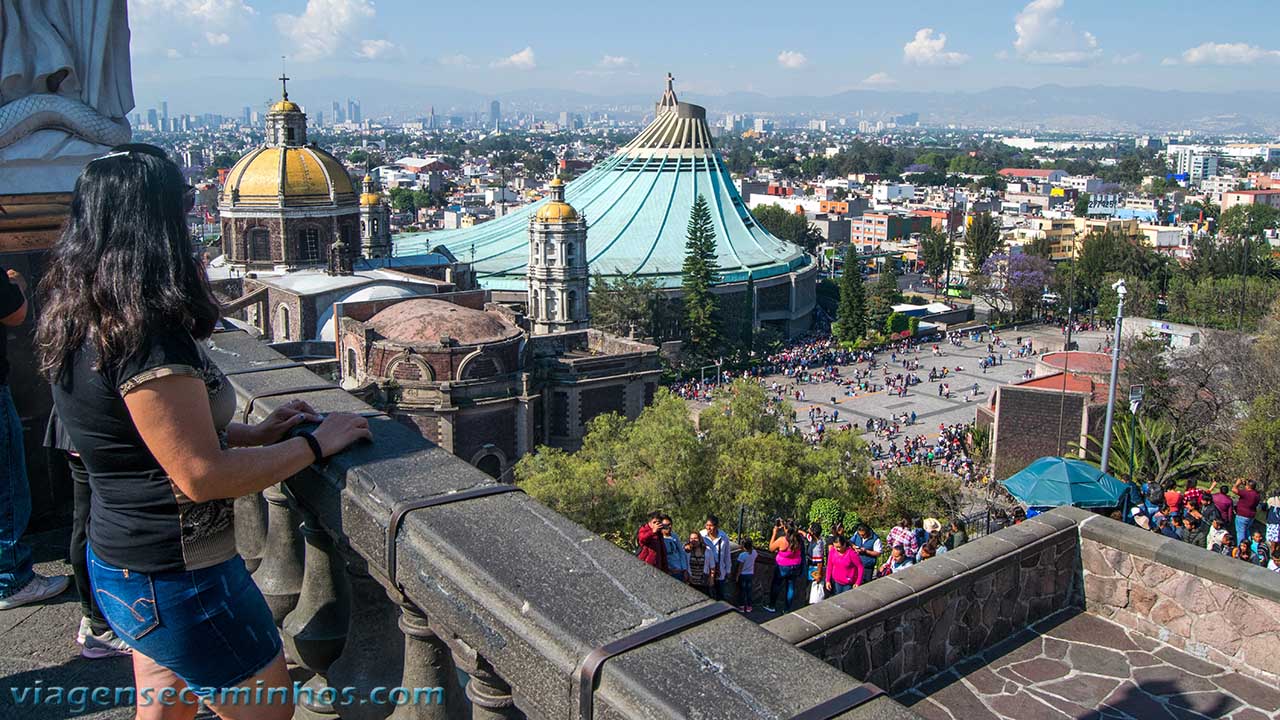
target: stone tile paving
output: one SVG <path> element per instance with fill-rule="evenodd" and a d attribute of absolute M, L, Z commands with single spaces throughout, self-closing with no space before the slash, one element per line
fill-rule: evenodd
<path fill-rule="evenodd" d="M 813 405 L 828 413 L 838 409 L 841 420 L 863 423 L 869 418 L 888 418 L 913 411 L 917 412 L 917 424 L 906 429 L 906 434 L 936 436 L 939 424 L 973 423 L 977 402 L 989 402 L 991 390 L 1000 385 L 1018 380 L 1028 368 L 1033 368 L 1038 358 L 1008 359 L 984 372 L 978 366 L 978 360 L 986 355 L 986 343 L 979 344 L 965 340 L 959 348 L 944 342 L 940 346 L 945 355 L 936 358 L 926 346 L 910 357 L 920 361 L 921 370 L 917 373 L 925 382 L 910 389 L 904 398 L 883 391 L 849 397 L 833 383 L 816 383 L 799 386 L 804 392 L 804 401 L 790 400 L 802 428 L 808 428 L 807 410 Z M 1047 326 L 1031 326 L 1002 331 L 1001 336 L 1012 348 L 1016 337 L 1033 338 L 1035 348 L 1061 349 L 1064 339 L 1059 328 Z M 951 385 L 952 398 L 937 396 L 937 383 L 927 381 L 930 368 L 940 369 L 945 367 L 951 370 L 946 381 Z M 1074 334 L 1082 350 L 1093 350 L 1106 335 L 1102 331 Z M 789 379 L 782 374 L 765 377 L 766 382 L 790 383 Z M 980 386 L 976 399 L 968 394 L 975 382 Z M 880 360 L 889 362 L 889 354 L 882 354 Z M 693 403 L 700 411 L 706 403 Z M 843 373 L 851 366 L 842 366 Z M 957 373 L 956 366 L 965 368 Z"/>
<path fill-rule="evenodd" d="M 1067 611 L 1054 616 L 896 697 L 927 720 L 1060 720 L 1066 718 L 1100 720 L 1200 720 L 1211 717 L 1232 720 L 1263 720 L 1280 718 L 1280 690 L 1199 659 L 1102 618 L 1077 611 Z"/>

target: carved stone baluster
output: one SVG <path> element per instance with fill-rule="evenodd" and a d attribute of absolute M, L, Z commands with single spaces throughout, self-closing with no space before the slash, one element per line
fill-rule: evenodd
<path fill-rule="evenodd" d="M 252 574 L 260 564 L 266 540 L 267 528 L 266 514 L 263 499 L 259 492 L 236 499 L 234 503 L 234 519 L 236 543 L 237 550 L 244 560 L 247 568 Z"/>
<path fill-rule="evenodd" d="M 476 650 L 460 638 L 450 634 L 446 638 L 457 666 L 469 676 L 465 692 L 472 705 L 471 720 L 523 720 L 526 716 L 516 707 L 510 685 L 498 675 L 490 663 L 478 654 Z"/>
<path fill-rule="evenodd" d="M 395 604 L 390 602 L 384 589 L 368 573 L 363 559 L 357 556 L 348 557 L 347 571 L 351 588 L 353 610 L 350 621 L 350 630 L 343 653 L 329 668 L 328 679 L 330 685 L 341 690 L 351 687 L 356 703 L 342 707 L 339 712 L 342 720 L 385 720 L 394 708 L 387 704 L 358 703 L 375 687 L 391 688 L 399 685 L 402 677 L 403 643 L 397 623 L 398 612 Z"/>
<path fill-rule="evenodd" d="M 412 693 L 417 689 L 423 689 L 422 702 L 399 705 L 392 714 L 390 720 L 442 720 L 459 717 L 460 711 L 465 711 L 450 648 L 431 628 L 427 619 L 413 603 L 397 593 L 389 592 L 393 600 L 399 602 L 401 613 L 398 625 L 404 635 L 403 675 L 398 685 Z M 429 696 L 425 689 L 440 688 L 440 692 Z"/>
<path fill-rule="evenodd" d="M 470 676 L 465 695 L 472 701 L 472 720 L 521 720 L 526 716 L 515 706 L 511 686 L 499 676 L 487 660 L 481 657 L 473 667 L 467 669 Z"/>
<path fill-rule="evenodd" d="M 267 503 L 268 530 L 261 563 L 253 574 L 253 579 L 265 598 L 278 626 L 297 604 L 301 592 L 304 569 L 303 564 L 304 551 L 302 534 L 300 530 L 300 516 L 280 487 L 276 485 L 264 490 L 262 494 Z"/>
<path fill-rule="evenodd" d="M 286 652 L 299 666 L 316 674 L 305 685 L 306 690 L 298 699 L 298 718 L 334 718 L 338 716 L 332 703 L 335 696 L 326 679 L 329 669 L 341 654 L 347 639 L 351 609 L 350 587 L 344 561 L 333 541 L 310 511 L 299 507 L 302 518 L 302 532 L 305 542 L 305 565 L 301 593 L 296 607 L 285 617 L 282 627 Z"/>

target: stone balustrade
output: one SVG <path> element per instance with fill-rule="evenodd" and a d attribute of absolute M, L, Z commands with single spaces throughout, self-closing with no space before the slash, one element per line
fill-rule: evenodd
<path fill-rule="evenodd" d="M 733 612 L 699 620 L 605 661 L 589 696 L 594 712 L 582 713 L 578 669 L 592 650 L 717 605 L 519 492 L 494 492 L 494 480 L 239 331 L 215 333 L 209 353 L 237 391 L 242 418 L 253 422 L 294 396 L 304 398 L 321 412 L 350 411 L 369 414 L 374 439 L 313 466 L 275 488 L 237 502 L 237 543 L 280 625 L 289 661 L 312 675 L 307 684 L 318 700 L 301 705 L 298 717 L 415 720 L 422 718 L 804 718 L 915 718 L 894 701 Z M 322 688 L 442 688 L 442 702 L 391 706 L 324 704 Z M 465 492 L 469 499 L 408 511 L 389 538 L 388 527 L 397 509 L 415 501 L 439 499 Z M 853 707 L 846 697 L 865 698 Z"/>

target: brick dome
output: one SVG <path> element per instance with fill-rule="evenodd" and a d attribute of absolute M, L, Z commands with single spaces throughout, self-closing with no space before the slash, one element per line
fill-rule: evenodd
<path fill-rule="evenodd" d="M 387 340 L 407 345 L 441 345 L 441 338 L 448 338 L 458 345 L 476 345 L 504 341 L 520 336 L 522 331 L 498 313 L 467 308 L 448 301 L 426 298 L 419 298 L 400 302 L 375 314 L 366 324 Z"/>

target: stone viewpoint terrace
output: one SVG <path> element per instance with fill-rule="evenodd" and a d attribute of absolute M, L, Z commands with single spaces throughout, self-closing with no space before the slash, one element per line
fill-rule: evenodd
<path fill-rule="evenodd" d="M 444 687 L 444 705 L 299 707 L 298 718 L 411 718 L 934 718 L 1277 718 L 1280 712 L 1280 576 L 1074 508 L 1063 508 L 990 535 L 905 571 L 760 625 L 713 603 L 530 499 L 495 481 L 241 332 L 216 333 L 209 350 L 238 393 L 241 416 L 252 422 L 291 397 L 303 397 L 320 410 L 369 413 L 376 440 L 308 469 L 277 487 L 237 502 L 237 542 L 282 629 L 295 678 L 309 687 Z M 0 614 L 7 650 L 0 659 L 1 684 L 124 685 L 130 682 L 127 660 L 87 661 L 71 657 L 77 604 L 66 595 L 52 604 Z M 7 694 L 0 701 L 0 717 L 129 718 L 131 709 L 14 708 Z M 583 680 L 582 669 L 601 646 L 619 651 Z M 55 537 L 37 546 L 46 559 L 66 552 Z"/>

